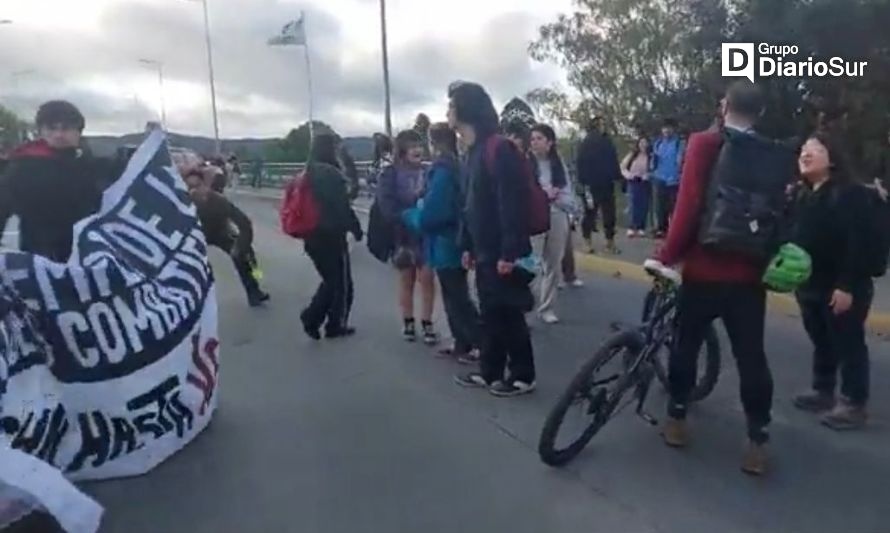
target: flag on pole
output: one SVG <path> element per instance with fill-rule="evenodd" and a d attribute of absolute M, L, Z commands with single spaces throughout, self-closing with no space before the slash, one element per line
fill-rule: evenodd
<path fill-rule="evenodd" d="M 268 40 L 268 45 L 273 46 L 306 46 L 307 42 L 303 15 L 297 20 L 291 21 L 283 27 L 279 35 L 274 36 Z"/>

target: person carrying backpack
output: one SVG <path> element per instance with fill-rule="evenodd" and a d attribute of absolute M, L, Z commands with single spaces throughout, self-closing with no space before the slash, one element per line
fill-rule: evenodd
<path fill-rule="evenodd" d="M 785 204 L 785 190 L 794 173 L 795 155 L 790 148 L 760 137 L 752 129 L 764 109 L 764 95 L 756 84 L 738 81 L 729 88 L 724 103 L 725 126 L 722 131 L 705 131 L 691 135 L 680 185 L 677 208 L 665 243 L 656 260 L 668 266 L 683 263 L 683 283 L 678 302 L 678 340 L 670 356 L 668 417 L 663 428 L 663 436 L 667 445 L 680 448 L 688 441 L 686 419 L 690 394 L 696 380 L 697 359 L 705 333 L 715 318 L 723 319 L 738 367 L 742 402 L 747 420 L 749 443 L 743 459 L 742 470 L 751 475 L 763 475 L 767 468 L 765 446 L 769 438 L 768 428 L 771 418 L 773 383 L 764 348 L 764 333 L 766 310 L 766 289 L 761 281 L 771 257 L 780 248 L 779 235 Z"/>
<path fill-rule="evenodd" d="M 521 266 L 523 259 L 531 255 L 529 220 L 533 176 L 524 165 L 522 156 L 510 141 L 497 135 L 499 123 L 498 115 L 487 92 L 478 83 L 456 82 L 449 87 L 448 121 L 468 147 L 466 166 L 466 197 L 461 239 L 464 267 L 476 269 L 476 280 L 483 326 L 480 371 L 455 376 L 455 382 L 461 386 L 484 388 L 497 397 L 512 397 L 532 392 L 537 385 L 533 351 L 525 314 L 533 308 L 534 300 L 529 287 L 534 275 Z M 550 216 L 545 199 L 543 215 Z"/>
<path fill-rule="evenodd" d="M 886 272 L 888 227 L 870 226 L 869 217 L 880 217 L 888 207 L 878 193 L 851 181 L 844 159 L 833 141 L 823 134 L 817 134 L 809 139 L 802 148 L 798 164 L 805 185 L 798 195 L 793 241 L 808 252 L 812 259 L 812 276 L 797 292 L 803 324 L 814 346 L 812 391 L 794 397 L 794 404 L 798 409 L 823 415 L 821 423 L 835 430 L 859 429 L 865 426 L 867 419 L 866 407 L 869 396 L 869 353 L 865 337 L 865 324 L 874 296 L 873 277 Z M 841 398 L 835 398 L 839 373 Z"/>
<path fill-rule="evenodd" d="M 322 279 L 310 303 L 302 312 L 300 317 L 304 330 L 309 337 L 316 340 L 321 338 L 320 329 L 324 326 L 326 338 L 336 338 L 354 335 L 356 330 L 348 324 L 354 297 L 354 292 L 349 251 L 346 235 L 351 232 L 357 241 L 363 240 L 363 231 L 349 200 L 344 177 L 340 170 L 337 155 L 337 138 L 331 134 L 318 134 L 313 140 L 310 152 L 310 160 L 304 176 L 318 212 L 317 226 L 304 238 L 305 250 Z"/>
<path fill-rule="evenodd" d="M 665 237 L 669 228 L 670 219 L 673 215 L 680 185 L 680 177 L 685 149 L 685 145 L 677 133 L 677 122 L 673 119 L 666 119 L 662 127 L 662 136 L 654 142 L 652 152 L 654 163 L 653 175 L 656 195 L 657 219 L 656 237 Z"/>

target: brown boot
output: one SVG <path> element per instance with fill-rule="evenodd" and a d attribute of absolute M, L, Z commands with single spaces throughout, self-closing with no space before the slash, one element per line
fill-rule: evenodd
<path fill-rule="evenodd" d="M 862 429 L 866 425 L 868 416 L 865 407 L 855 405 L 844 399 L 839 402 L 834 408 L 822 418 L 822 424 L 836 431 L 844 431 Z"/>
<path fill-rule="evenodd" d="M 823 413 L 829 411 L 835 407 L 835 399 L 834 395 L 815 391 L 801 394 L 794 397 L 793 404 L 797 409 L 808 412 L 815 413 Z"/>
<path fill-rule="evenodd" d="M 743 458 L 741 469 L 744 473 L 754 476 L 764 476 L 767 470 L 767 457 L 765 445 L 749 441 L 745 452 Z"/>
<path fill-rule="evenodd" d="M 662 436 L 666 445 L 673 448 L 683 448 L 687 446 L 688 442 L 688 431 L 686 421 L 684 420 L 668 417 L 665 422 L 662 429 Z"/>

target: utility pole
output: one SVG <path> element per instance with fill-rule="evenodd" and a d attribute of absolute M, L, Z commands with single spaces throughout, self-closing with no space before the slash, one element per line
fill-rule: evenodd
<path fill-rule="evenodd" d="M 386 5 L 385 0 L 380 0 L 381 33 L 382 41 L 382 54 L 384 82 L 385 100 L 385 130 L 387 135 L 392 136 L 391 100 L 390 85 L 388 51 L 386 15 Z"/>

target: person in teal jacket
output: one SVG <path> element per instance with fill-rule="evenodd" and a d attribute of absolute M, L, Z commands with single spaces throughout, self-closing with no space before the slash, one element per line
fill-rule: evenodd
<path fill-rule="evenodd" d="M 466 272 L 462 265 L 462 254 L 458 244 L 458 236 L 463 203 L 459 182 L 460 168 L 457 156 L 456 136 L 446 123 L 432 125 L 429 134 L 434 161 L 429 171 L 426 193 L 416 206 L 403 212 L 402 217 L 405 226 L 421 236 L 423 252 L 429 266 L 435 270 L 442 289 L 443 301 L 450 329 L 455 340 L 454 347 L 443 351 L 447 355 L 451 355 L 466 363 L 475 363 L 478 359 L 480 317 L 478 310 L 470 298 Z"/>

